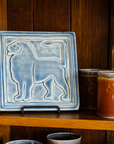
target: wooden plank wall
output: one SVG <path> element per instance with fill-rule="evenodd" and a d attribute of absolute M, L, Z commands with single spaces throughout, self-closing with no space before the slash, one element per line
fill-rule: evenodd
<path fill-rule="evenodd" d="M 51 0 L 34 0 L 34 25 L 33 23 L 34 27 L 34 31 L 70 31 L 70 0 L 53 0 L 55 1 Z"/>
<path fill-rule="evenodd" d="M 0 0 L 0 30 L 7 30 L 7 1 L 5 0 Z"/>
<path fill-rule="evenodd" d="M 3 30 L 7 30 L 7 1 L 5 0 L 0 0 L 0 31 Z M 10 140 L 10 126 L 0 126 L 0 144 L 6 144 L 4 143 Z"/>
<path fill-rule="evenodd" d="M 109 67 L 110 69 L 114 68 L 114 62 L 112 62 L 112 48 L 114 51 L 114 1 L 112 0 L 110 0 L 110 15 L 109 20 L 110 18 L 109 23 L 109 28 L 110 26 L 109 31 Z M 114 59 L 114 54 L 113 56 L 113 61 Z"/>
<path fill-rule="evenodd" d="M 0 30 L 25 31 L 74 31 L 76 34 L 77 47 L 78 59 L 78 68 L 99 68 L 108 69 L 108 49 L 109 27 L 109 0 L 0 0 Z M 26 139 L 33 139 L 46 143 L 46 135 L 53 132 L 58 131 L 69 131 L 73 132 L 78 133 L 82 136 L 82 144 L 96 144 L 100 143 L 105 144 L 105 131 L 86 130 L 60 129 L 44 128 L 18 127 L 11 127 L 11 140 L 28 138 Z"/>
<path fill-rule="evenodd" d="M 81 68 L 98 68 L 107 69 L 108 65 L 108 35 L 109 29 L 108 31 L 109 23 L 109 1 L 107 0 L 72 0 L 71 9 L 71 31 L 73 31 L 76 33 L 77 41 L 78 61 L 78 67 Z"/>
<path fill-rule="evenodd" d="M 7 30 L 16 31 L 33 31 L 33 1 L 31 0 L 8 0 L 7 3 Z"/>

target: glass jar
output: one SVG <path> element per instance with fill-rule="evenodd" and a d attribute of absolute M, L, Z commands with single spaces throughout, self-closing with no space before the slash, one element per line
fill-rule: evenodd
<path fill-rule="evenodd" d="M 100 69 L 79 69 L 79 86 L 80 102 L 80 108 L 95 109 L 97 108 L 97 77 L 98 71 L 102 70 Z"/>
<path fill-rule="evenodd" d="M 99 71 L 98 74 L 98 79 L 97 77 L 98 84 L 97 99 L 97 115 L 108 118 L 114 118 L 114 71 Z"/>

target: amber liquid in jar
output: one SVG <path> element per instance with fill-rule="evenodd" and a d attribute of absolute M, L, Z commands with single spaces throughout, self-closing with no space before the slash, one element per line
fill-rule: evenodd
<path fill-rule="evenodd" d="M 97 82 L 98 80 L 98 90 L 97 94 L 98 92 L 97 96 L 98 94 L 97 101 L 97 115 L 98 115 L 106 117 L 114 117 L 114 78 L 108 78 L 98 77 Z"/>

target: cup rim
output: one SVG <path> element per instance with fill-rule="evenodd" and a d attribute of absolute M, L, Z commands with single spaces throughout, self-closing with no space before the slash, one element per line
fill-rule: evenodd
<path fill-rule="evenodd" d="M 54 132 L 56 133 L 51 133 L 47 135 L 47 139 L 53 141 L 73 141 L 77 140 L 77 141 L 81 139 L 81 136 L 79 134 L 67 132 Z M 56 140 L 57 135 L 64 135 L 65 134 L 70 135 L 79 136 L 77 138 L 69 139 L 65 140 L 64 138 L 64 140 L 58 139 L 57 138 Z M 52 135 L 55 135 L 56 137 L 55 138 L 51 138 Z"/>
<path fill-rule="evenodd" d="M 96 75 L 96 77 L 98 72 L 104 70 L 102 69 L 92 68 L 88 69 L 84 68 L 86 69 L 79 69 L 79 75 Z"/>
<path fill-rule="evenodd" d="M 105 71 L 101 70 L 103 71 L 98 71 L 98 73 L 108 73 L 106 74 L 110 73 L 114 74 L 114 70 L 103 70 Z"/>
<path fill-rule="evenodd" d="M 110 79 L 114 79 L 114 70 L 111 70 L 107 71 L 99 71 L 98 74 L 98 78 L 102 77 L 101 78 L 103 77 L 106 78 Z"/>
<path fill-rule="evenodd" d="M 96 72 L 100 70 L 104 70 L 103 69 L 93 68 L 81 68 L 83 69 L 79 69 L 79 71 L 91 71 Z"/>
<path fill-rule="evenodd" d="M 4 143 L 7 144 L 12 144 L 12 142 L 26 142 L 24 141 L 29 142 L 36 142 L 36 144 L 39 143 L 37 144 L 42 144 L 42 143 L 34 140 L 22 139 L 20 140 L 14 140 Z"/>

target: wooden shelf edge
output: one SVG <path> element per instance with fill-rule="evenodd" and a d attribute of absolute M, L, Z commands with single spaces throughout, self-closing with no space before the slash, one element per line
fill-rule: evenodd
<path fill-rule="evenodd" d="M 114 121 L 112 120 L 92 120 L 76 119 L 67 119 L 51 118 L 42 118 L 26 117 L 16 117 L 4 116 L 0 116 L 0 125 L 5 125 L 16 126 L 20 126 L 35 127 L 39 127 L 56 128 L 63 128 L 80 129 L 84 129 L 105 130 L 114 130 Z"/>

